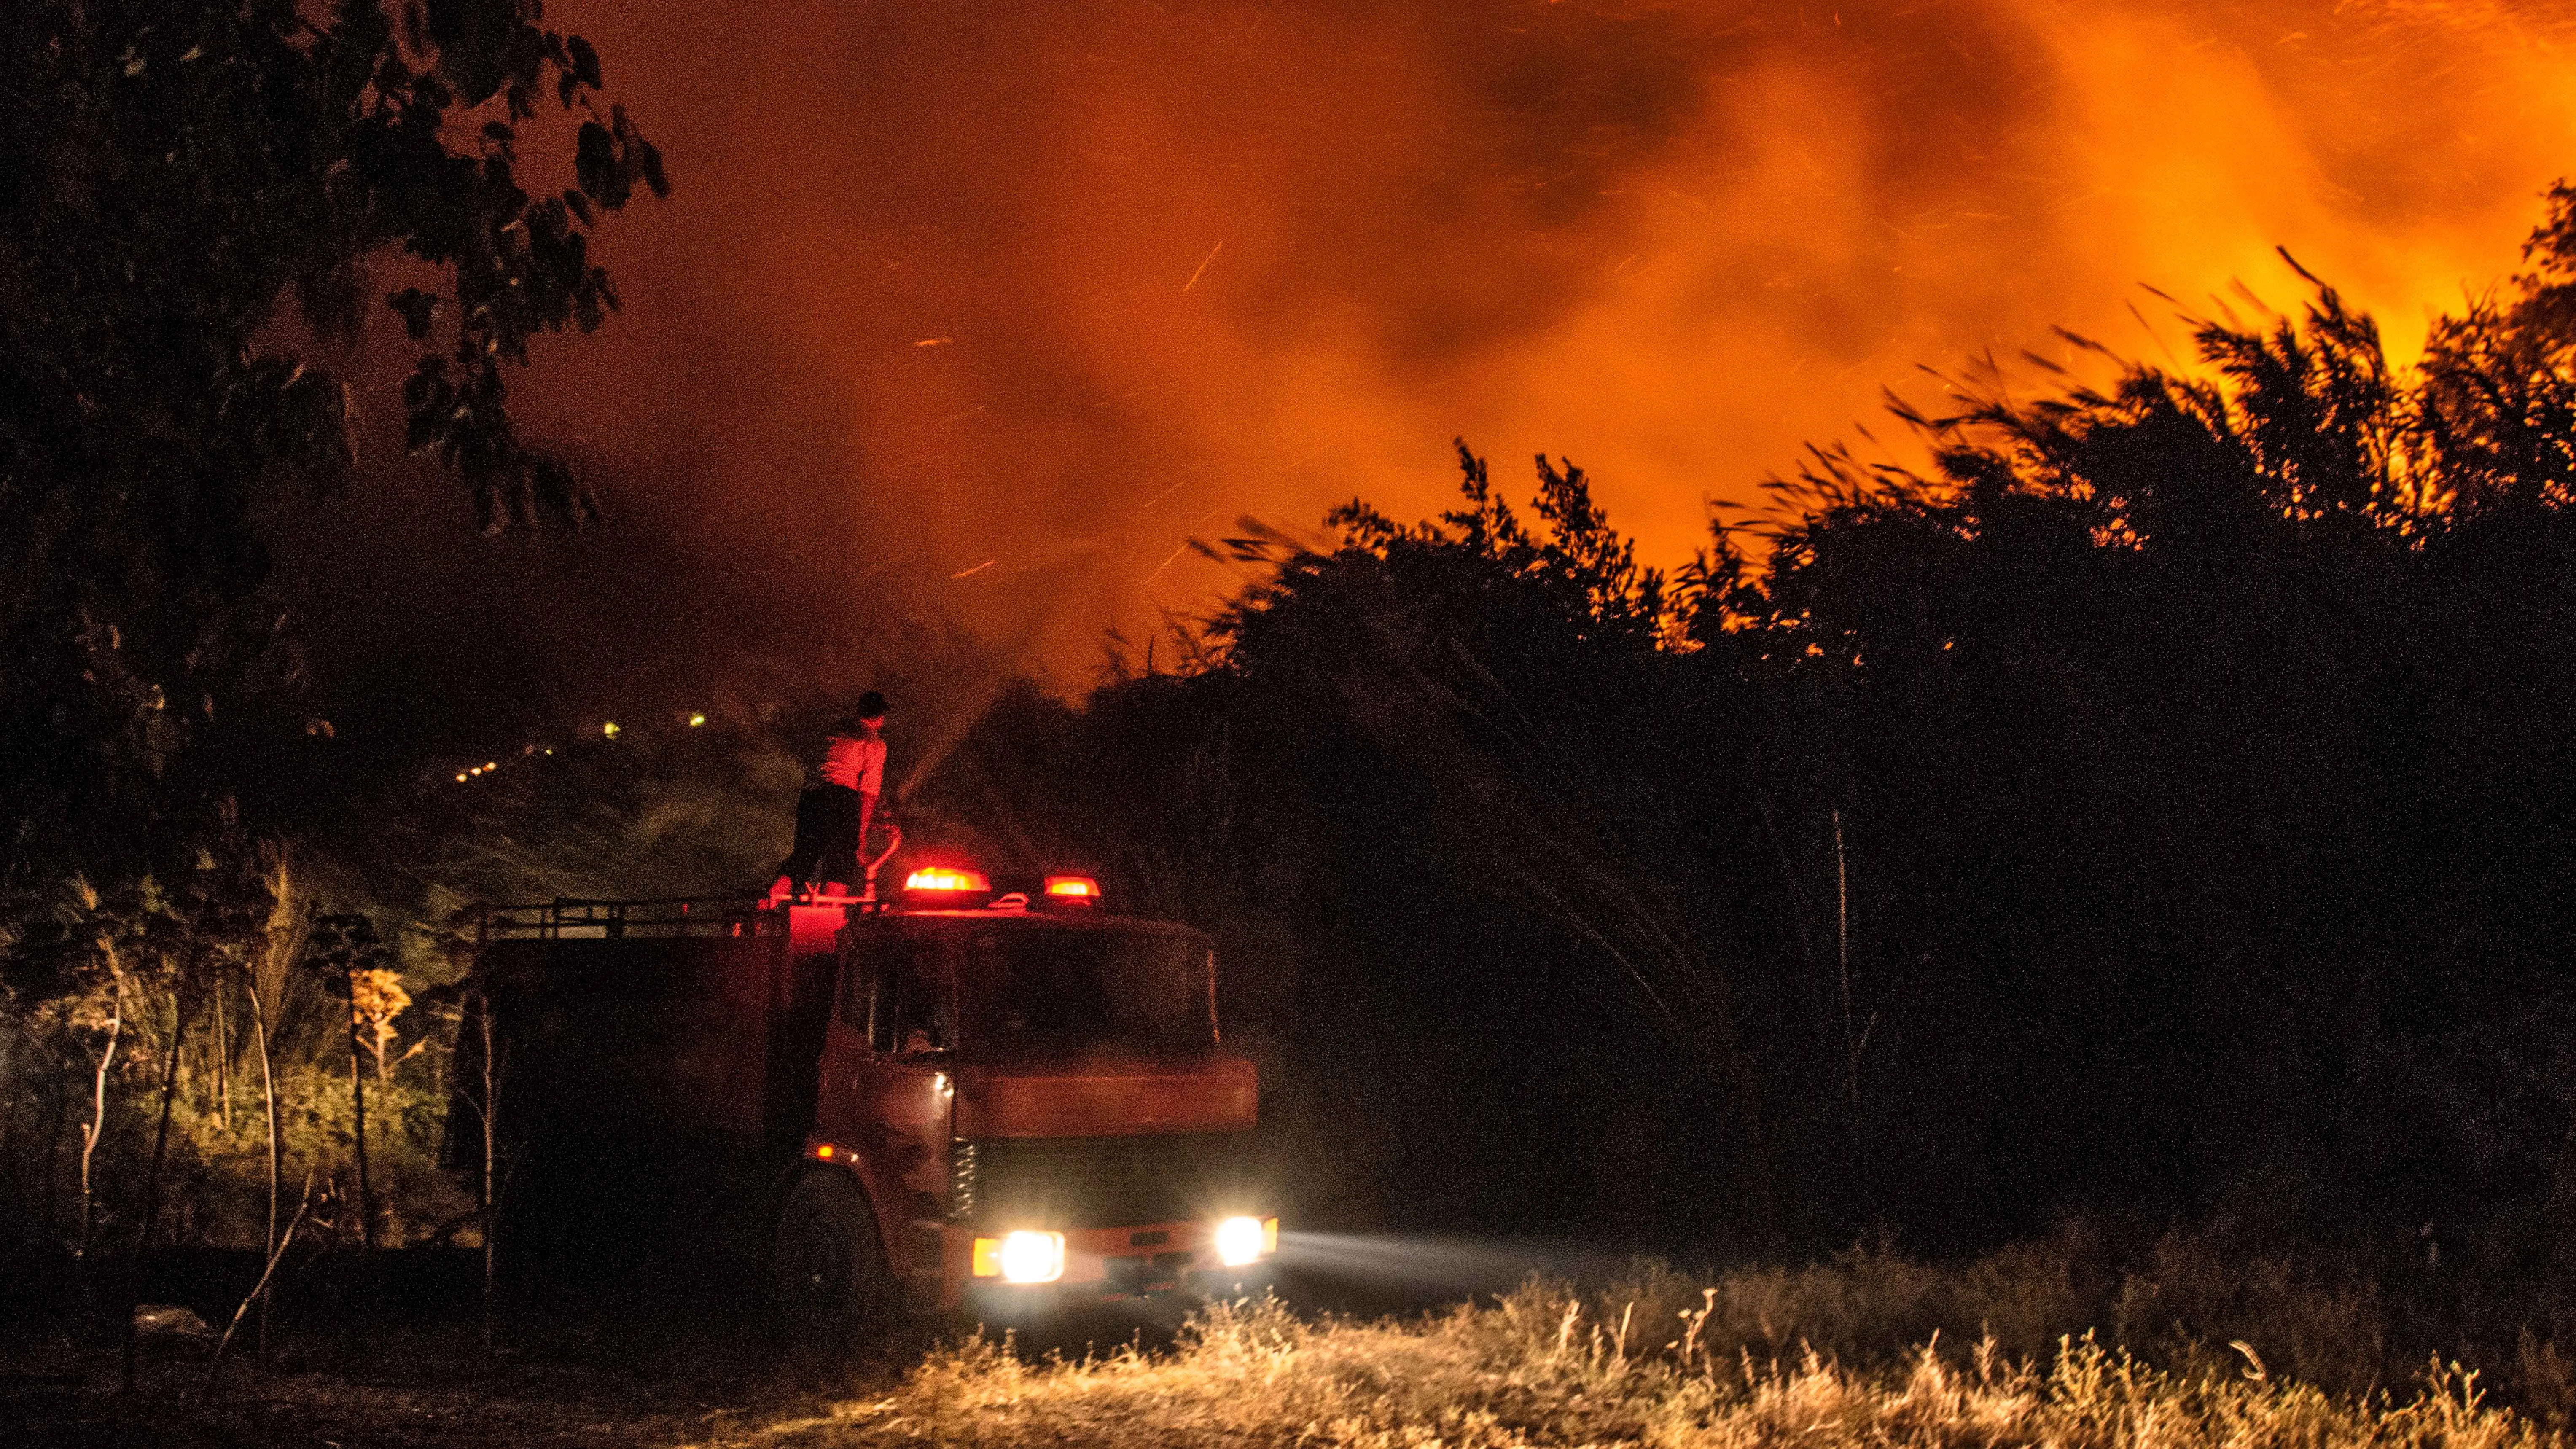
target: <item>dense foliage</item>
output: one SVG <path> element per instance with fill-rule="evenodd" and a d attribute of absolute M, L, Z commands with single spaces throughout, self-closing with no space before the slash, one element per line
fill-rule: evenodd
<path fill-rule="evenodd" d="M 280 813 L 332 726 L 310 713 L 293 623 L 268 587 L 270 542 L 358 466 L 349 379 L 387 359 L 366 344 L 372 318 L 401 323 L 406 443 L 465 485 L 491 529 L 594 509 L 568 468 L 513 429 L 504 376 L 540 334 L 595 329 L 619 299 L 589 240 L 602 215 L 667 187 L 659 154 L 604 92 L 599 57 L 585 39 L 544 27 L 541 0 L 29 0 L 0 7 L 0 1218 L 0 1245 L 130 1250 L 168 1241 L 275 1242 L 281 1234 L 278 1174 L 315 1170 L 313 1221 L 368 1241 L 452 1230 L 458 1189 L 434 1170 L 440 1058 L 413 1059 L 438 1022 L 402 983 L 445 971 L 433 936 L 378 943 L 373 922 L 334 912 L 370 902 L 282 838 L 297 824 Z M 373 1081 L 374 1189 L 342 1145 Z"/>
<path fill-rule="evenodd" d="M 1954 415 L 1917 415 L 1935 460 L 1924 472 L 1826 453 L 1791 481 L 1757 564 L 1734 529 L 1677 580 L 1638 568 L 1575 472 L 1541 459 L 1535 525 L 1519 522 L 1469 454 L 1461 509 L 1410 527 L 1353 504 L 1336 549 L 1273 553 L 1263 582 L 1215 620 L 1193 668 L 1124 679 L 1075 709 L 1028 692 L 998 707 L 933 791 L 982 848 L 1088 862 L 1141 904 L 1203 921 L 1225 939 L 1235 1019 L 1271 1061 L 1285 1150 L 1315 1212 L 1442 1224 L 1814 1246 L 1877 1224 L 1936 1251 L 1987 1245 L 2073 1215 L 2146 1222 L 2233 1215 L 2425 1283 L 2557 1282 L 2576 1113 L 2576 996 L 2565 970 L 2576 795 L 2565 722 L 2576 715 L 2576 376 L 2569 364 L 2576 194 L 2559 191 L 2522 277 L 2440 328 L 2420 370 L 2393 372 L 2371 324 L 2322 286 L 2301 316 L 2199 322 L 2194 372 L 2103 362 L 2117 377 L 2026 402 L 1964 395 Z"/>
<path fill-rule="evenodd" d="M 180 853 L 271 741 L 327 728 L 303 717 L 293 636 L 269 599 L 263 512 L 292 511 L 346 481 L 355 458 L 347 373 L 371 305 L 398 313 L 418 356 L 405 390 L 409 446 L 434 457 L 474 492 L 489 525 L 592 507 L 566 468 L 512 429 L 503 373 L 541 332 L 595 328 L 618 297 L 588 249 L 592 224 L 641 188 L 666 189 L 659 154 L 603 95 L 599 59 L 585 40 L 542 28 L 540 0 L 345 1 L 323 8 L 282 0 L 31 0 L 0 12 L 0 423 L 0 880 L 16 892 L 68 871 L 123 878 Z M 519 134 L 546 111 L 567 113 L 573 186 L 532 193 Z M 380 270 L 407 284 L 374 293 Z"/>

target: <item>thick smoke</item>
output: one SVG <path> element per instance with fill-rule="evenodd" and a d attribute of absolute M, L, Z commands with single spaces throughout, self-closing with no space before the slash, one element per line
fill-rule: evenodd
<path fill-rule="evenodd" d="M 528 421 L 584 458 L 622 517 L 590 537 L 479 545 L 432 480 L 389 478 L 317 560 L 316 602 L 394 600 L 326 639 L 388 689 L 425 664 L 500 685 L 534 672 L 560 682 L 554 706 L 615 707 L 621 691 L 706 692 L 753 666 L 862 675 L 956 620 L 992 655 L 1087 679 L 1109 626 L 1149 635 L 1160 611 L 1201 609 L 1234 579 L 1183 545 L 1250 516 L 1299 527 L 1355 493 L 1408 513 L 1442 506 L 1451 436 L 1462 434 L 1516 477 L 1529 452 L 1568 453 L 1594 473 L 1615 519 L 1669 563 L 1703 540 L 1709 499 L 1744 501 L 1807 440 L 1851 436 L 1887 384 L 1921 393 L 1917 368 L 2062 350 L 2053 323 L 2152 358 L 2181 335 L 2141 283 L 2196 301 L 2239 280 L 2283 303 L 2297 295 L 2276 243 L 2379 313 L 2402 352 L 2432 314 L 2510 269 L 2545 184 L 2576 167 L 2576 22 L 2556 0 L 2138 0 L 1847 0 L 1837 4 L 1227 3 L 559 0 L 548 17 L 588 33 L 672 162 L 675 199 L 619 220 L 605 240 L 628 306 L 601 336 L 539 359 Z"/>

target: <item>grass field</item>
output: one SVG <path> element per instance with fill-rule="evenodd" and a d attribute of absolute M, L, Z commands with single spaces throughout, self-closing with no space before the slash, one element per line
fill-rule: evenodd
<path fill-rule="evenodd" d="M 139 1394 L 117 1395 L 112 1356 L 72 1352 L 0 1366 L 0 1440 L 42 1448 L 117 1444 L 403 1446 L 961 1446 L 1357 1446 L 1361 1449 L 1487 1449 L 1507 1445 L 1771 1446 L 1787 1449 L 2408 1449 L 2554 1449 L 2565 1440 L 2562 1361 L 2531 1340 L 2491 1378 L 2438 1360 L 2397 1366 L 2374 1294 L 2177 1239 L 2126 1274 L 2088 1277 L 2082 1256 L 2044 1245 L 1941 1268 L 1865 1251 L 1802 1267 L 1749 1267 L 1701 1279 L 1650 1266 L 1587 1293 L 1545 1283 L 1428 1314 L 1370 1320 L 1293 1312 L 1273 1302 L 1205 1310 L 1173 1337 L 1102 1350 L 1066 1340 L 1049 1349 L 960 1329 L 829 1370 L 784 1363 L 754 1328 L 647 1309 L 520 1321 L 509 1352 L 487 1360 L 469 1324 L 451 1321 L 377 1332 L 312 1319 L 267 1368 L 240 1363 L 214 1399 L 202 1399 L 203 1356 L 172 1352 L 148 1361 Z"/>
<path fill-rule="evenodd" d="M 710 1444 L 1061 1446 L 1310 1445 L 1381 1449 L 1492 1449 L 1512 1445 L 1756 1446 L 2030 1446 L 2034 1449 L 2228 1449 L 2438 1445 L 2466 1449 L 2555 1443 L 2558 1436 L 2527 1417 L 2486 1404 L 2471 1373 L 2440 1367 L 2402 1392 L 2338 1396 L 2275 1376 L 2246 1350 L 2181 1371 L 2160 1370 L 2089 1339 L 2069 1339 L 2043 1360 L 2013 1359 L 1989 1339 L 1948 1355 L 1932 1344 L 1882 1368 L 1846 1367 L 1809 1350 L 1785 1359 L 1755 1357 L 1742 1343 L 1725 1353 L 1706 1340 L 1714 1294 L 1697 1311 L 1648 1324 L 1631 1307 L 1612 1318 L 1564 1293 L 1535 1286 L 1493 1304 L 1408 1323 L 1304 1322 L 1270 1304 L 1218 1309 L 1192 1324 L 1171 1351 L 1030 1362 L 988 1338 L 937 1351 L 892 1389 L 701 1440 Z"/>

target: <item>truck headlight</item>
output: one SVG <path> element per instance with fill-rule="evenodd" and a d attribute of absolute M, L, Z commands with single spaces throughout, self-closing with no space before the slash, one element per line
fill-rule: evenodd
<path fill-rule="evenodd" d="M 1214 1243 L 1219 1260 L 1224 1267 L 1244 1267 L 1276 1251 L 1278 1219 L 1237 1216 L 1220 1221 L 1215 1232 Z"/>
<path fill-rule="evenodd" d="M 977 1277 L 998 1276 L 1009 1283 L 1044 1283 L 1058 1280 L 1065 1268 L 1065 1238 L 1061 1232 L 1015 1230 L 998 1239 L 984 1238 L 975 1239 L 973 1270 Z"/>

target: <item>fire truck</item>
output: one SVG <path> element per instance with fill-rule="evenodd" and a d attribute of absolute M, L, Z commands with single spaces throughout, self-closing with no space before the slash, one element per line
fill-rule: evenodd
<path fill-rule="evenodd" d="M 483 1082 L 488 1079 L 497 1247 L 513 1265 L 554 1281 L 642 1274 L 761 1286 L 794 1341 L 852 1343 L 910 1313 L 968 1312 L 989 1321 L 1018 1321 L 1075 1303 L 1260 1292 L 1278 1245 L 1278 1223 L 1251 1152 L 1259 1095 L 1252 1063 L 1221 1045 L 1211 940 L 1187 926 L 1115 913 L 1091 877 L 989 878 L 960 864 L 913 868 L 886 900 L 808 895 L 750 900 L 568 901 L 484 913 L 479 996 L 462 1030 L 450 1147 L 462 1159 L 484 1151 Z"/>

